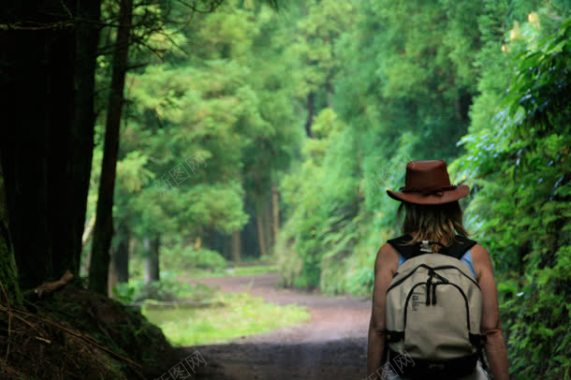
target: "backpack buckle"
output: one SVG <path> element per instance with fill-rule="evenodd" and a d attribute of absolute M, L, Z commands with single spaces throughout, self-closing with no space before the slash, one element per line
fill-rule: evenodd
<path fill-rule="evenodd" d="M 432 371 L 441 371 L 445 369 L 445 365 L 442 363 L 428 363 L 427 368 Z"/>
<path fill-rule="evenodd" d="M 432 248 L 430 245 L 430 244 L 429 240 L 422 240 L 421 244 L 420 251 L 425 252 L 432 253 Z"/>

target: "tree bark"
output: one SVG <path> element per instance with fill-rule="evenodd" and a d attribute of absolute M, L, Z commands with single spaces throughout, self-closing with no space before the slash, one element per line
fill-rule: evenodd
<path fill-rule="evenodd" d="M 2 135 L 0 139 L 3 171 L 10 230 L 18 270 L 21 287 L 25 289 L 33 288 L 49 278 L 52 273 L 52 241 L 48 225 L 48 168 L 50 120 L 51 116 L 47 99 L 50 94 L 49 83 L 51 78 L 55 79 L 49 61 L 55 58 L 59 44 L 67 45 L 68 32 L 47 31 L 43 33 L 35 33 L 31 31 L 3 31 L 0 40 L 1 61 L 6 62 L 2 79 L 2 94 L 9 94 L 5 99 L 5 122 L 11 128 L 0 128 Z M 68 84 L 64 80 L 60 85 L 64 87 Z M 20 18 L 28 16 L 25 12 Z M 65 97 L 62 101 L 71 101 Z M 58 128 L 65 128 L 63 124 Z"/>
<path fill-rule="evenodd" d="M 160 281 L 160 261 L 159 263 L 160 255 L 160 237 L 158 236 L 152 239 L 145 238 L 143 243 L 146 255 L 145 256 L 145 282 L 148 283 L 155 281 Z"/>
<path fill-rule="evenodd" d="M 129 281 L 129 266 L 130 244 L 130 231 L 128 227 L 122 224 L 119 229 L 118 238 L 119 236 L 119 241 L 116 248 L 114 258 L 114 266 L 117 276 L 117 281 L 120 283 L 124 283 Z"/>
<path fill-rule="evenodd" d="M 53 276 L 60 276 L 69 269 L 75 277 L 79 273 L 83 230 L 87 205 L 93 148 L 95 116 L 94 109 L 95 76 L 100 14 L 100 0 L 78 0 L 69 4 L 74 4 L 76 17 L 73 39 L 68 43 L 73 46 L 65 61 L 73 67 L 71 78 L 66 72 L 64 66 L 60 69 L 69 84 L 55 94 L 59 99 L 72 98 L 71 108 L 57 118 L 55 123 L 68 123 L 69 129 L 56 129 L 56 133 L 50 132 L 51 145 L 50 157 L 54 164 L 50 165 L 49 196 L 49 204 L 58 206 L 50 208 L 51 218 L 50 226 L 55 230 L 50 234 L 55 238 L 52 253 Z M 53 81 L 53 87 L 59 88 L 59 79 Z M 65 149 L 58 145 L 65 141 Z M 54 109 L 62 105 L 52 105 Z"/>
<path fill-rule="evenodd" d="M 113 235 L 113 219 L 112 210 L 113 206 L 117 159 L 118 157 L 120 125 L 124 98 L 123 94 L 128 61 L 128 54 L 132 20 L 133 0 L 121 0 L 120 7 L 119 24 L 113 60 L 111 87 L 107 111 L 104 146 L 104 150 L 98 196 L 91 262 L 89 276 L 89 289 L 102 294 L 107 294 L 111 239 Z"/>
<path fill-rule="evenodd" d="M 130 232 L 128 228 L 124 223 L 119 223 L 118 230 L 116 236 L 117 241 L 115 246 L 112 250 L 109 272 L 109 280 L 108 293 L 111 294 L 114 287 L 119 283 L 124 283 L 129 281 L 129 263 L 130 241 Z"/>
<path fill-rule="evenodd" d="M 258 199 L 256 203 L 257 204 L 256 209 L 256 217 L 257 229 L 258 241 L 260 252 L 260 257 L 263 257 L 267 255 L 267 243 L 265 230 L 264 209 L 264 204 L 262 199 Z"/>
<path fill-rule="evenodd" d="M 307 96 L 306 102 L 307 112 L 307 116 L 305 124 L 306 137 L 313 137 L 312 128 L 313 121 L 315 114 L 315 94 L 314 92 L 310 92 Z"/>
<path fill-rule="evenodd" d="M 275 245 L 277 241 L 280 227 L 280 212 L 279 195 L 279 191 L 275 183 L 272 187 L 272 226 L 273 244 Z"/>
<path fill-rule="evenodd" d="M 0 163 L 0 284 L 2 284 L 0 291 L 0 303 L 8 302 L 12 305 L 20 305 L 22 301 L 20 290 L 18 283 L 18 278 L 11 238 L 10 234 L 8 212 L 5 198 L 4 183 L 2 173 L 2 168 Z"/>
<path fill-rule="evenodd" d="M 238 265 L 241 261 L 241 232 L 240 230 L 236 230 L 232 232 L 232 256 L 233 262 Z"/>
<path fill-rule="evenodd" d="M 72 248 L 72 273 L 78 275 L 80 265 L 82 248 L 85 244 L 83 237 L 91 171 L 94 142 L 94 133 L 95 117 L 94 104 L 96 63 L 100 30 L 101 0 L 78 0 L 77 5 L 77 16 L 79 20 L 76 27 L 75 92 L 76 103 L 71 134 L 71 144 L 73 148 L 70 157 L 71 176 L 76 179 L 75 185 L 71 190 L 70 205 L 73 215 L 70 219 L 71 224 Z M 58 271 L 66 269 L 61 266 Z"/>
<path fill-rule="evenodd" d="M 264 215 L 264 230 L 266 238 L 267 246 L 267 250 L 270 255 L 273 250 L 274 243 L 273 228 L 273 214 L 271 193 L 269 193 L 265 200 L 265 206 L 266 204 Z"/>
<path fill-rule="evenodd" d="M 92 217 L 87 223 L 83 231 L 82 238 L 82 246 L 88 245 L 87 244 L 92 237 L 95 224 L 95 217 Z"/>
<path fill-rule="evenodd" d="M 334 84 L 335 72 L 331 71 L 327 74 L 324 86 L 325 88 L 325 93 L 326 107 L 330 108 L 334 108 L 333 107 L 334 89 L 333 82 Z"/>
<path fill-rule="evenodd" d="M 21 288 L 33 288 L 43 282 L 59 278 L 67 268 L 77 274 L 82 227 L 75 224 L 82 216 L 81 204 L 86 202 L 86 193 L 81 186 L 89 175 L 89 171 L 73 171 L 72 166 L 75 158 L 90 154 L 84 147 L 76 144 L 73 135 L 76 130 L 75 118 L 80 112 L 77 108 L 78 91 L 89 91 L 83 86 L 74 91 L 75 82 L 87 73 L 76 71 L 76 49 L 79 37 L 77 30 L 77 8 L 83 4 L 77 1 L 65 0 L 50 0 L 42 2 L 27 3 L 16 1 L 4 1 L 0 23 L 17 24 L 16 28 L 2 31 L 0 36 L 1 92 L 6 95 L 3 115 L 4 121 L 10 128 L 1 128 L 0 145 L 10 229 Z"/>

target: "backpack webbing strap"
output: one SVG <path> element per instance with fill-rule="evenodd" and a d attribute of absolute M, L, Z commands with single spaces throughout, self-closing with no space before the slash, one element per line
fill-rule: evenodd
<path fill-rule="evenodd" d="M 486 341 L 487 336 L 484 334 L 475 334 L 469 333 L 469 337 L 470 341 L 477 349 L 480 361 L 484 370 L 487 371 L 487 366 L 486 361 L 484 357 L 484 349 Z"/>
<path fill-rule="evenodd" d="M 395 373 L 400 376 L 404 376 L 413 379 L 435 379 L 456 380 L 461 377 L 472 374 L 474 370 L 478 359 L 478 355 L 474 354 L 453 359 L 436 361 L 410 357 L 408 354 L 401 354 L 389 349 L 389 358 L 388 362 Z"/>
<path fill-rule="evenodd" d="M 399 237 L 386 241 L 390 244 L 406 259 L 408 259 L 426 253 L 421 250 L 421 243 L 413 244 L 406 244 L 412 240 L 412 235 L 406 234 Z M 454 243 L 450 246 L 441 248 L 440 253 L 445 254 L 460 259 L 464 253 L 478 243 L 461 235 L 456 235 Z"/>
<path fill-rule="evenodd" d="M 389 342 L 397 342 L 403 340 L 404 340 L 404 331 L 397 331 L 385 330 L 386 341 Z"/>

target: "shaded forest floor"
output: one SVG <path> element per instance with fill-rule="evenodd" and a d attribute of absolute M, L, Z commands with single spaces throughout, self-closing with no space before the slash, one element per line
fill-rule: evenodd
<path fill-rule="evenodd" d="M 347 296 L 327 296 L 320 293 L 278 288 L 279 274 L 272 273 L 262 275 L 203 279 L 189 281 L 217 287 L 226 292 L 246 292 L 270 302 L 283 305 L 291 303 L 307 307 L 312 315 L 308 322 L 298 325 L 279 329 L 273 332 L 238 338 L 227 344 L 202 345 L 179 349 L 179 360 L 191 357 L 201 357 L 196 363 L 193 379 L 270 379 L 274 380 L 289 379 L 358 379 L 365 378 L 367 333 L 371 309 L 370 299 Z M 176 364 L 169 368 L 176 372 Z"/>
<path fill-rule="evenodd" d="M 307 308 L 311 316 L 307 322 L 256 335 L 240 337 L 226 344 L 214 344 L 172 349 L 158 327 L 151 324 L 138 312 L 117 302 L 82 289 L 67 287 L 44 299 L 27 302 L 26 310 L 2 307 L 0 315 L 0 349 L 3 354 L 0 358 L 0 378 L 5 379 L 183 379 L 219 379 L 223 380 L 262 379 L 360 379 L 365 377 L 366 339 L 370 314 L 370 299 L 347 296 L 327 296 L 319 293 L 279 288 L 279 273 L 257 275 L 199 279 L 186 281 L 216 287 L 225 292 L 245 292 L 279 305 L 296 304 Z"/>
<path fill-rule="evenodd" d="M 6 304 L 0 304 L 0 379 L 47 379 L 51 380 L 86 379 L 109 379 L 118 380 L 154 378 L 162 373 L 163 363 L 176 361 L 176 353 L 169 344 L 159 328 L 150 323 L 137 311 L 108 298 L 80 288 L 70 286 L 40 299 L 31 294 L 25 302 L 25 307 L 15 308 Z"/>

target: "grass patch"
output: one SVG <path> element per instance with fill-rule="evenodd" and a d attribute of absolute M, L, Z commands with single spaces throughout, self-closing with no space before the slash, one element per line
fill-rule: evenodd
<path fill-rule="evenodd" d="M 116 285 L 113 290 L 113 295 L 116 300 L 126 304 L 139 303 L 145 300 L 167 301 L 174 302 L 178 300 L 182 300 L 198 302 L 210 300 L 216 293 L 215 289 L 202 284 L 190 284 L 185 282 L 177 281 L 172 274 L 165 272 L 161 281 L 146 283 L 143 279 L 135 280 L 131 280 L 127 283 L 121 283 Z"/>
<path fill-rule="evenodd" d="M 263 274 L 272 273 L 278 272 L 278 268 L 277 265 L 254 265 L 250 266 L 239 266 L 230 268 L 226 270 L 227 274 L 231 276 L 246 276 Z"/>
<path fill-rule="evenodd" d="M 211 278 L 229 277 L 238 276 L 248 276 L 265 274 L 278 272 L 278 268 L 277 265 L 272 265 L 262 264 L 260 265 L 250 265 L 236 266 L 216 271 L 198 269 L 184 272 L 181 276 L 188 279 Z"/>
<path fill-rule="evenodd" d="M 239 337 L 267 332 L 283 327 L 298 324 L 309 319 L 309 313 L 306 308 L 295 305 L 282 306 L 266 302 L 260 297 L 255 297 L 245 293 L 238 293 L 224 294 L 220 293 L 215 300 L 224 302 L 224 306 L 203 308 L 197 308 L 181 306 L 177 308 L 165 310 L 154 309 L 149 305 L 143 306 L 143 313 L 149 321 L 159 326 L 172 344 L 179 346 L 190 346 L 202 344 L 223 343 Z"/>

